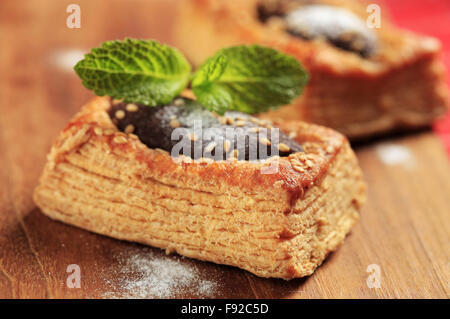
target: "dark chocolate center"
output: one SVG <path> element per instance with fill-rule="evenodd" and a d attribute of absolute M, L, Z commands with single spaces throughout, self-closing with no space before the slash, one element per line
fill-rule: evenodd
<path fill-rule="evenodd" d="M 259 20 L 265 23 L 272 17 L 279 17 L 284 24 L 286 32 L 303 39 L 310 40 L 318 38 L 323 38 L 336 47 L 341 49 L 359 54 L 364 57 L 368 57 L 375 53 L 377 45 L 377 41 L 375 33 L 369 29 L 364 21 L 347 9 L 333 6 L 316 4 L 300 5 L 294 8 L 286 5 L 286 1 L 267 1 L 262 1 L 257 9 Z"/>
<path fill-rule="evenodd" d="M 187 98 L 177 98 L 170 105 L 154 107 L 135 104 L 113 103 L 109 111 L 110 117 L 121 131 L 137 135 L 142 142 L 150 148 L 158 148 L 168 151 L 172 156 L 185 155 L 194 159 L 207 158 L 221 160 L 233 157 L 239 160 L 252 160 L 265 159 L 275 155 L 286 156 L 292 153 L 304 151 L 300 145 L 277 128 L 273 127 L 268 123 L 240 112 L 228 112 L 223 116 L 219 116 L 207 110 L 195 101 Z"/>

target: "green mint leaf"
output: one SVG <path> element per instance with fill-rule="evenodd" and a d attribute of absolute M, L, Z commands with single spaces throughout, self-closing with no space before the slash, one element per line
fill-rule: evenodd
<path fill-rule="evenodd" d="M 139 103 L 152 106 L 167 104 L 184 89 L 186 88 L 190 77 L 191 66 L 183 55 L 177 50 L 153 40 L 140 40 L 128 38 L 122 41 L 112 41 L 104 42 L 100 48 L 95 48 L 75 65 L 75 71 L 82 80 L 83 85 L 87 88 L 93 90 L 95 94 L 101 96 L 106 95 L 129 102 Z"/>
<path fill-rule="evenodd" d="M 308 75 L 296 59 L 273 49 L 255 45 L 249 46 L 238 46 L 222 49 L 204 63 L 196 73 L 192 81 L 192 89 L 199 102 L 209 109 L 221 114 L 230 109 L 248 113 L 266 112 L 269 108 L 291 103 L 296 97 L 300 95 L 308 80 Z"/>

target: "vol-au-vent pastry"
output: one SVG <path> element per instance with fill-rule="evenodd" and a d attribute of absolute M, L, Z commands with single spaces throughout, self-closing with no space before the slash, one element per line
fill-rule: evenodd
<path fill-rule="evenodd" d="M 439 59 L 440 44 L 437 39 L 412 33 L 395 27 L 383 15 L 385 7 L 369 6 L 369 2 L 353 0 L 242 0 L 238 1 L 216 0 L 186 0 L 179 4 L 174 34 L 175 42 L 194 64 L 198 64 L 213 51 L 225 46 L 250 43 L 257 43 L 276 48 L 293 56 L 301 61 L 310 74 L 310 80 L 302 96 L 290 105 L 273 111 L 261 113 L 260 117 L 274 119 L 297 119 L 334 128 L 353 140 L 391 131 L 398 131 L 426 126 L 448 109 L 448 95 L 443 65 Z"/>
<path fill-rule="evenodd" d="M 91 101 L 73 118 L 54 144 L 34 196 L 35 202 L 45 214 L 53 218 L 97 233 L 124 240 L 139 242 L 197 259 L 240 267 L 260 276 L 267 277 L 292 278 L 310 275 L 329 253 L 336 249 L 358 219 L 358 212 L 364 200 L 365 188 L 356 158 L 347 141 L 341 134 L 326 128 L 300 122 L 283 123 L 280 128 L 295 138 L 281 137 L 285 152 L 278 159 L 278 173 L 263 174 L 262 168 L 272 163 L 254 163 L 244 160 L 208 161 L 205 157 L 195 161 L 188 155 L 177 163 L 166 150 L 166 141 L 158 138 L 169 133 L 165 123 L 156 128 L 162 132 L 159 137 L 150 135 L 136 136 L 133 132 L 141 134 L 151 129 L 148 123 L 133 120 L 135 104 L 113 105 L 110 99 L 98 97 Z M 161 117 L 171 118 L 172 111 L 166 107 L 159 110 Z M 188 125 L 186 116 L 169 120 L 183 126 Z M 246 119 L 248 128 L 265 128 Z M 235 150 L 234 145 L 222 146 L 221 150 L 228 148 L 230 155 Z M 169 107 L 176 113 L 182 112 L 181 107 L 173 105 Z M 148 107 L 136 106 L 147 111 Z"/>
<path fill-rule="evenodd" d="M 110 87 L 111 82 L 102 80 L 115 74 L 114 81 L 139 88 L 139 94 L 131 98 L 134 102 L 104 96 L 94 98 L 73 117 L 53 145 L 39 183 L 34 193 L 34 200 L 43 213 L 54 219 L 97 233 L 119 239 L 146 244 L 189 257 L 242 268 L 259 276 L 288 279 L 311 275 L 329 253 L 337 249 L 358 219 L 360 208 L 365 200 L 365 186 L 356 157 L 344 136 L 330 129 L 298 121 L 274 123 L 241 112 L 241 107 L 257 106 L 250 96 L 240 96 L 222 87 L 220 102 L 228 92 L 237 107 L 221 112 L 211 111 L 219 88 L 213 81 L 226 74 L 238 59 L 241 71 L 246 64 L 235 54 L 232 61 L 223 55 L 210 61 L 229 61 L 214 68 L 210 65 L 196 72 L 192 85 L 196 98 L 201 100 L 208 95 L 207 108 L 197 100 L 177 95 L 180 87 L 187 86 L 187 82 L 170 93 L 166 89 L 174 83 L 159 82 L 155 77 L 145 78 L 162 68 L 162 58 L 172 59 L 166 72 L 175 77 L 184 62 L 165 47 L 151 42 L 108 42 L 100 49 L 95 49 L 75 68 L 85 85 L 100 94 L 102 90 L 114 93 L 118 86 Z M 130 78 L 123 64 L 136 61 L 123 56 L 123 52 L 142 60 L 138 65 L 147 65 L 146 69 L 133 70 Z M 274 54 L 279 66 L 286 57 L 270 49 L 258 48 L 262 59 Z M 153 90 L 162 83 L 165 89 L 159 91 L 160 96 L 146 95 L 149 86 Z M 230 51 L 253 53 L 254 47 L 241 47 Z M 300 74 L 296 68 L 283 70 L 284 75 Z M 280 89 L 264 83 L 266 92 Z M 95 60 L 98 68 L 94 73 L 90 59 Z M 258 89 L 252 82 L 245 92 Z M 138 82 L 132 82 L 137 73 L 143 73 Z M 166 103 L 161 102 L 175 93 L 175 98 Z M 116 62 L 122 60 L 122 64 L 110 64 L 109 57 Z M 284 84 L 290 79 L 279 76 Z M 201 81 L 210 81 L 204 88 Z M 245 75 L 255 74 L 247 69 Z M 204 76 L 211 71 L 214 76 Z M 182 74 L 191 72 L 187 68 Z"/>

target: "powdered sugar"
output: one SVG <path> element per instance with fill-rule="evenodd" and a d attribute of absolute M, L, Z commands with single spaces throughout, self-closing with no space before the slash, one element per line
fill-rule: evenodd
<path fill-rule="evenodd" d="M 399 165 L 409 168 L 413 167 L 415 163 L 414 157 L 410 150 L 406 147 L 398 144 L 390 143 L 384 143 L 376 146 L 376 152 L 380 160 L 385 164 L 390 166 Z"/>
<path fill-rule="evenodd" d="M 77 49 L 71 49 L 67 50 L 60 50 L 53 53 L 51 57 L 51 62 L 57 67 L 61 70 L 64 71 L 73 72 L 73 68 L 77 62 L 83 59 L 85 51 Z"/>
<path fill-rule="evenodd" d="M 140 249 L 133 249 L 117 256 L 117 260 L 120 270 L 115 274 L 116 278 L 107 282 L 112 291 L 104 295 L 105 298 L 173 298 L 179 296 L 181 291 L 188 291 L 190 295 L 194 295 L 198 297 L 212 297 L 217 287 L 217 283 L 208 279 L 202 278 L 202 274 L 195 265 L 195 262 L 179 256 L 173 255 L 166 256 L 146 247 L 140 247 Z"/>

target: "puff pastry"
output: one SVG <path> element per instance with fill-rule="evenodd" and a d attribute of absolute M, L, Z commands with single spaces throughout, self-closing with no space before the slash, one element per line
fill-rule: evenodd
<path fill-rule="evenodd" d="M 429 124 L 447 110 L 448 96 L 444 75 L 444 68 L 439 59 L 440 43 L 434 38 L 421 36 L 395 28 L 383 17 L 380 28 L 369 29 L 364 25 L 368 17 L 367 3 L 353 0 L 245 0 L 236 1 L 216 0 L 187 0 L 180 3 L 174 34 L 175 44 L 184 51 L 194 64 L 199 64 L 219 48 L 239 44 L 256 43 L 274 47 L 298 58 L 310 73 L 310 82 L 301 97 L 294 104 L 260 115 L 265 118 L 297 119 L 334 128 L 353 140 L 390 131 L 418 128 Z M 290 16 L 293 30 L 286 27 L 285 15 L 312 5 L 329 6 L 337 15 L 325 13 L 326 18 L 319 18 L 310 23 L 321 31 L 307 30 L 300 24 L 311 17 L 297 11 L 299 20 L 295 21 L 295 15 Z M 354 28 L 356 18 L 365 30 L 352 30 L 334 36 L 333 32 L 342 27 L 339 23 L 343 20 L 353 20 L 347 24 Z M 341 15 L 343 19 L 338 19 L 336 27 L 328 31 L 320 28 L 330 24 L 335 17 Z M 363 36 L 350 43 L 347 38 L 359 33 Z"/>
<path fill-rule="evenodd" d="M 85 106 L 70 122 L 53 145 L 38 186 L 34 193 L 34 200 L 43 213 L 54 219 L 97 233 L 124 240 L 146 244 L 197 259 L 239 267 L 262 277 L 294 278 L 311 275 L 328 254 L 336 249 L 358 219 L 358 212 L 365 199 L 365 187 L 357 160 L 345 137 L 331 129 L 299 122 L 281 123 L 281 129 L 295 137 L 296 142 L 302 145 L 303 152 L 296 152 L 284 157 L 273 157 L 265 162 L 255 163 L 243 160 L 215 161 L 210 162 L 176 161 L 167 152 L 144 145 L 136 135 L 120 132 L 108 114 L 112 101 L 106 97 L 97 97 Z M 278 170 L 271 174 L 261 174 L 261 167 L 270 165 L 273 160 L 278 160 Z"/>

